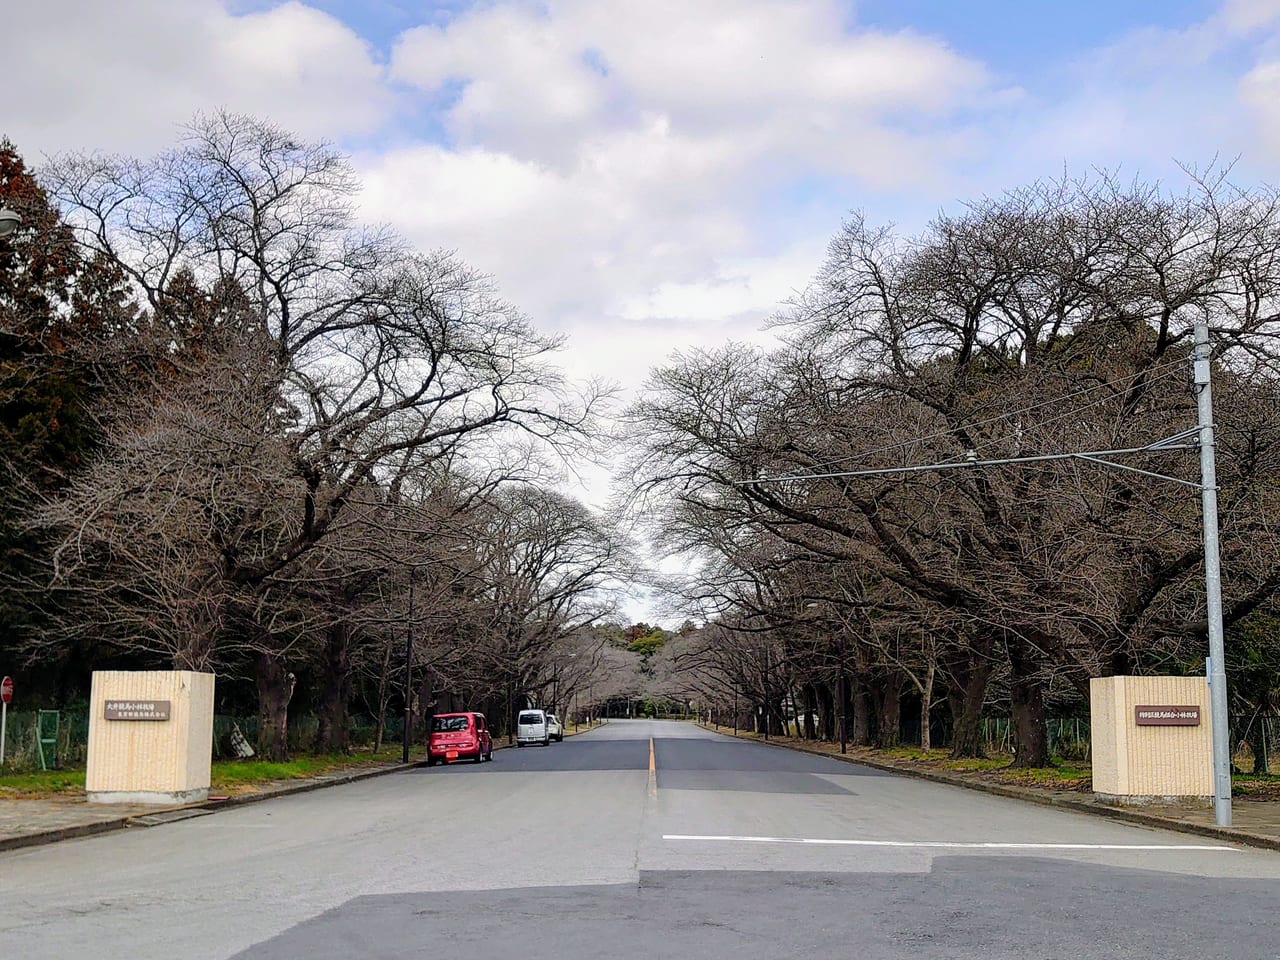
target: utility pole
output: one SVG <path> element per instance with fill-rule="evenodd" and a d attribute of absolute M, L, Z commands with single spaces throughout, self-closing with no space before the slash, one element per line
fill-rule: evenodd
<path fill-rule="evenodd" d="M 1210 687 L 1213 749 L 1215 819 L 1218 826 L 1230 826 L 1232 821 L 1231 790 L 1231 763 L 1223 630 L 1214 431 L 1211 384 L 1211 347 L 1207 322 L 1198 319 L 1194 325 L 1194 381 L 1198 413 L 1202 511 L 1205 564 L 1207 629 L 1209 644 L 1208 678 Z"/>

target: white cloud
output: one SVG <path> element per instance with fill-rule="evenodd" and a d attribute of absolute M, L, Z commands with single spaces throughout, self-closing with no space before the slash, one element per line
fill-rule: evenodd
<path fill-rule="evenodd" d="M 1271 24 L 1280 19 L 1280 0 L 1227 0 L 1217 17 L 1232 32 L 1247 32 Z"/>
<path fill-rule="evenodd" d="M 7 4 L 3 20 L 6 37 L 6 74 L 24 81 L 23 95 L 7 97 L 2 129 L 22 151 L 35 155 L 79 147 L 145 154 L 173 143 L 177 128 L 197 111 L 220 107 L 264 116 L 304 136 L 333 138 L 374 130 L 387 118 L 392 98 L 382 82 L 383 70 L 363 40 L 339 20 L 294 0 L 263 12 L 234 16 L 218 0 L 114 0 L 108 3 L 71 0 Z"/>
<path fill-rule="evenodd" d="M 1273 157 L 1280 157 L 1280 60 L 1259 65 L 1245 75 L 1240 84 L 1240 95 L 1256 125 L 1257 138 L 1260 144 Z"/>
<path fill-rule="evenodd" d="M 896 126 L 886 118 L 903 111 L 938 116 L 987 92 L 989 85 L 984 67 L 954 53 L 941 41 L 906 33 L 889 34 L 852 28 L 834 0 L 700 0 L 651 0 L 645 3 L 601 3 L 596 0 L 556 0 L 547 4 L 520 3 L 478 7 L 443 26 L 421 26 L 403 34 L 392 56 L 392 73 L 397 79 L 435 94 L 457 84 L 462 90 L 445 114 L 455 138 L 570 165 L 574 163 L 573 143 L 611 131 L 632 129 L 659 115 L 686 137 L 730 133 L 744 142 L 744 159 L 751 159 L 751 147 L 797 155 L 823 145 L 858 175 L 857 152 L 838 150 L 874 131 L 882 135 Z M 892 158 L 880 172 L 892 174 Z"/>
<path fill-rule="evenodd" d="M 624 304 L 621 317 L 629 321 L 669 318 L 682 318 L 702 324 L 720 324 L 741 317 L 759 319 L 800 289 L 820 264 L 825 252 L 825 237 L 817 237 L 772 257 L 759 257 L 725 261 L 718 264 L 713 275 L 696 281 L 680 283 L 665 282 Z"/>
<path fill-rule="evenodd" d="M 1123 171 L 1123 175 L 1182 182 L 1177 163 L 1200 167 L 1239 160 L 1233 175 L 1242 182 L 1272 178 L 1280 157 L 1280 65 L 1275 45 L 1280 41 L 1280 0 L 1229 0 L 1202 20 L 1177 28 L 1142 28 L 1095 48 L 1079 51 L 1073 60 L 1047 67 L 1038 78 L 1036 94 L 984 123 L 990 148 L 977 152 L 961 196 L 1007 188 L 1037 178 L 1060 174 L 1064 166 L 1075 176 L 1100 168 Z"/>
<path fill-rule="evenodd" d="M 392 222 L 418 245 L 456 248 L 466 260 L 496 276 L 505 294 L 530 313 L 538 324 L 572 334 L 570 359 L 579 374 L 595 373 L 634 383 L 672 348 L 698 338 L 697 318 L 671 313 L 660 318 L 667 328 L 660 351 L 647 327 L 654 314 L 628 308 L 669 282 L 692 284 L 713 273 L 724 253 L 750 244 L 750 230 L 738 214 L 726 208 L 700 211 L 690 195 L 674 192 L 651 170 L 684 169 L 698 162 L 679 150 L 669 159 L 660 142 L 634 145 L 648 155 L 652 166 L 617 165 L 614 150 L 585 151 L 582 167 L 567 175 L 539 164 L 480 149 L 453 151 L 439 147 L 417 147 L 357 158 L 366 187 L 361 196 L 362 213 L 371 220 Z M 777 298 L 757 299 L 752 327 Z"/>
<path fill-rule="evenodd" d="M 368 187 L 363 203 L 368 215 L 393 222 L 418 242 L 446 245 L 497 276 L 506 292 L 541 322 L 573 334 L 573 359 L 634 384 L 672 349 L 730 335 L 745 337 L 812 273 L 846 206 L 780 211 L 781 196 L 810 177 L 902 189 L 938 179 L 950 160 L 971 149 L 954 116 L 980 106 L 984 96 L 1005 103 L 983 68 L 933 37 L 866 30 L 850 22 L 836 0 L 651 0 L 645 3 L 552 0 L 479 5 L 443 25 L 424 25 L 403 33 L 391 54 L 394 79 L 441 101 L 451 146 L 411 147 L 359 159 Z"/>

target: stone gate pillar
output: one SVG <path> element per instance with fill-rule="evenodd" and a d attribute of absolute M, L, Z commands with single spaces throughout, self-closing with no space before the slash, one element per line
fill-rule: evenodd
<path fill-rule="evenodd" d="M 88 801 L 103 803 L 152 803 L 169 804 L 202 801 L 208 797 L 211 770 L 214 675 L 187 671 L 94 671 L 92 679 L 86 784 Z"/>
<path fill-rule="evenodd" d="M 1210 802 L 1214 791 L 1212 756 L 1212 723 L 1208 686 L 1204 677 L 1142 676 L 1111 676 L 1090 680 L 1093 789 L 1100 796 L 1128 803 L 1170 802 L 1191 800 Z"/>

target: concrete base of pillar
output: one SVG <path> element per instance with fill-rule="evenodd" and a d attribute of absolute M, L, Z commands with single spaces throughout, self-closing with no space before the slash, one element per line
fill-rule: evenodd
<path fill-rule="evenodd" d="M 179 791 L 87 791 L 86 796 L 88 802 L 110 804 L 145 804 L 170 805 L 202 802 L 208 799 L 209 792 L 208 788 Z"/>
<path fill-rule="evenodd" d="M 1095 793 L 1096 798 L 1106 803 L 1129 806 L 1147 806 L 1174 805 L 1202 807 L 1207 809 L 1213 807 L 1213 798 L 1200 795 L 1170 796 L 1146 795 L 1122 795 L 1102 793 Z"/>

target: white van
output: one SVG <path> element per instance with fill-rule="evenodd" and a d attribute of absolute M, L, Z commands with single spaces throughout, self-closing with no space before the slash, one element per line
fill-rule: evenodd
<path fill-rule="evenodd" d="M 551 735 L 546 713 L 540 709 L 521 710 L 518 716 L 516 732 L 516 743 L 519 748 L 531 743 L 540 743 L 545 746 L 550 745 Z"/>

